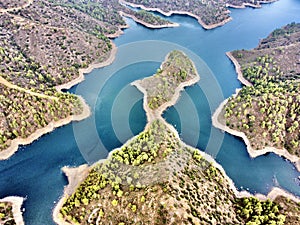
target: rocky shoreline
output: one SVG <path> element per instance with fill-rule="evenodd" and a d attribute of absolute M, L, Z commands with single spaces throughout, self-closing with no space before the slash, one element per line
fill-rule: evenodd
<path fill-rule="evenodd" d="M 245 133 L 231 129 L 231 128 L 227 127 L 224 118 L 221 118 L 222 111 L 227 102 L 226 98 L 221 104 L 215 112 L 212 117 L 213 126 L 229 133 L 235 136 L 241 137 L 244 141 L 247 147 L 247 150 L 250 156 L 253 158 L 272 152 L 287 159 L 293 163 L 294 163 L 298 171 L 300 171 L 300 158 L 294 155 L 292 155 L 285 149 L 279 149 L 272 147 L 267 147 L 263 149 L 258 150 L 254 150 L 251 146 L 251 144 Z M 247 80 L 243 77 L 240 64 L 238 62 L 229 51 L 226 54 L 234 64 L 236 72 L 238 75 L 238 80 L 243 84 L 246 86 L 252 86 L 252 84 Z M 234 96 L 238 96 L 237 95 L 240 90 L 239 88 L 234 95 Z"/>
<path fill-rule="evenodd" d="M 138 8 L 140 8 L 147 11 L 155 11 L 165 16 L 170 16 L 174 14 L 185 15 L 187 15 L 196 19 L 197 19 L 198 23 L 205 29 L 209 30 L 217 27 L 222 26 L 228 22 L 232 20 L 232 18 L 229 18 L 218 23 L 210 25 L 205 24 L 201 19 L 201 18 L 189 12 L 183 11 L 175 11 L 165 12 L 162 10 L 158 8 L 148 8 L 141 5 L 136 4 L 127 2 L 123 0 L 118 1 L 122 4 L 127 5 L 131 7 Z"/>

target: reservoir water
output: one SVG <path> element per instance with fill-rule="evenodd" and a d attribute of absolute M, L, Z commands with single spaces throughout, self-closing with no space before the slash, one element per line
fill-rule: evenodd
<path fill-rule="evenodd" d="M 183 141 L 210 154 L 220 163 L 239 189 L 248 190 L 253 193 L 260 193 L 267 194 L 273 186 L 278 186 L 300 197 L 300 184 L 295 180 L 300 174 L 291 163 L 271 153 L 254 159 L 249 158 L 245 145 L 242 140 L 222 132 L 212 127 L 211 122 L 211 115 L 220 103 L 235 92 L 235 89 L 241 87 L 232 64 L 224 53 L 236 49 L 250 49 L 257 46 L 259 39 L 266 37 L 271 31 L 288 23 L 295 22 L 300 22 L 300 0 L 281 0 L 274 3 L 265 5 L 260 9 L 231 9 L 233 20 L 222 27 L 207 31 L 201 28 L 195 19 L 184 16 L 171 16 L 171 20 L 181 24 L 181 27 L 155 30 L 148 29 L 128 19 L 130 28 L 125 30 L 123 35 L 114 40 L 119 49 L 113 64 L 107 67 L 93 70 L 82 83 L 74 87 L 70 91 L 83 96 L 92 109 L 92 116 L 84 121 L 73 123 L 57 129 L 53 132 L 42 137 L 30 145 L 21 147 L 17 153 L 8 160 L 0 161 L 0 197 L 16 195 L 28 198 L 23 205 L 25 209 L 24 215 L 25 223 L 29 225 L 54 224 L 52 220 L 52 210 L 56 202 L 63 193 L 63 187 L 68 183 L 60 169 L 64 166 L 78 166 L 85 163 L 92 163 L 107 156 L 108 152 L 115 148 L 120 146 L 128 139 L 142 131 L 146 123 L 146 117 L 142 105 L 143 95 L 134 87 L 129 84 L 137 79 L 152 75 L 157 69 L 168 51 L 176 48 L 184 51 L 192 58 L 196 65 L 201 78 L 198 84 L 186 89 L 175 106 L 168 109 L 163 115 L 165 119 L 176 127 Z"/>

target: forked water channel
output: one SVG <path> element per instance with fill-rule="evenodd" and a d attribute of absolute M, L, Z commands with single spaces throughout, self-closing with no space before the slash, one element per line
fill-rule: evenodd
<path fill-rule="evenodd" d="M 166 111 L 164 115 L 167 121 L 175 126 L 186 143 L 199 148 L 213 155 L 233 180 L 238 188 L 248 190 L 253 193 L 258 192 L 265 194 L 274 186 L 278 186 L 288 191 L 300 196 L 300 184 L 297 178 L 300 174 L 291 163 L 273 154 L 250 159 L 242 140 L 213 128 L 211 122 L 211 115 L 221 102 L 235 92 L 235 89 L 241 87 L 232 64 L 226 56 L 225 52 L 236 49 L 247 49 L 254 48 L 260 39 L 267 36 L 271 31 L 293 21 L 300 22 L 300 2 L 296 0 L 281 0 L 272 4 L 264 5 L 262 9 L 256 9 L 232 10 L 233 21 L 222 27 L 207 31 L 201 28 L 197 21 L 191 18 L 183 16 L 174 16 L 170 19 L 182 25 L 177 28 L 154 30 L 148 29 L 136 24 L 132 20 L 127 20 L 130 26 L 121 37 L 114 41 L 120 49 L 113 64 L 105 68 L 95 70 L 86 76 L 86 80 L 70 90 L 83 96 L 91 107 L 93 115 L 87 120 L 60 128 L 49 134 L 44 136 L 29 146 L 24 147 L 8 160 L 0 162 L 0 190 L 1 196 L 16 195 L 28 197 L 23 206 L 27 209 L 24 213 L 25 223 L 30 225 L 53 224 L 51 211 L 55 204 L 63 192 L 63 187 L 67 182 L 60 170 L 64 165 L 77 166 L 87 162 L 92 163 L 106 156 L 108 151 L 120 146 L 133 135 L 138 134 L 144 127 L 146 123 L 145 113 L 142 106 L 142 94 L 134 87 L 130 83 L 147 75 L 152 75 L 160 65 L 168 51 L 174 48 L 180 48 L 191 56 L 197 67 L 201 78 L 198 84 L 188 88 L 182 94 L 177 104 Z"/>

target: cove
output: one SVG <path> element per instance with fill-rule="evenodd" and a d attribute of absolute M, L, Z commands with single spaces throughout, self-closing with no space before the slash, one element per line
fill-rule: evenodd
<path fill-rule="evenodd" d="M 230 61 L 226 56 L 224 52 L 236 49 L 247 49 L 254 48 L 260 39 L 267 36 L 271 31 L 293 21 L 300 22 L 300 2 L 296 0 L 281 0 L 272 4 L 265 5 L 260 9 L 232 9 L 233 20 L 222 27 L 207 31 L 201 28 L 197 21 L 189 17 L 183 16 L 173 16 L 169 19 L 182 25 L 178 28 L 155 30 L 148 29 L 135 23 L 131 20 L 127 20 L 131 28 L 125 30 L 123 35 L 113 41 L 121 48 L 128 45 L 133 46 L 147 40 L 163 41 L 162 46 L 147 54 L 152 56 L 142 61 L 130 61 L 130 55 L 134 55 L 138 58 L 143 58 L 143 49 L 133 48 L 131 52 L 119 52 L 114 63 L 106 68 L 96 69 L 86 76 L 86 80 L 69 91 L 82 95 L 91 107 L 93 115 L 89 119 L 62 127 L 44 136 L 29 146 L 21 147 L 17 153 L 8 160 L 0 162 L 0 197 L 11 195 L 19 195 L 27 198 L 23 206 L 27 209 L 24 213 L 25 223 L 30 225 L 53 224 L 51 213 L 55 203 L 63 193 L 63 187 L 68 183 L 60 170 L 64 165 L 77 166 L 87 162 L 91 163 L 105 157 L 109 151 L 116 147 L 121 146 L 124 141 L 143 130 L 146 123 L 145 113 L 142 108 L 142 94 L 135 88 L 130 85 L 131 81 L 152 75 L 156 70 L 165 56 L 162 49 L 170 43 L 186 49 L 201 58 L 214 76 L 215 80 L 206 79 L 206 75 L 199 72 L 201 78 L 199 84 L 186 89 L 177 104 L 164 113 L 165 119 L 176 127 L 184 141 L 213 155 L 240 189 L 248 189 L 253 193 L 258 192 L 266 194 L 273 186 L 279 186 L 295 194 L 300 196 L 300 185 L 293 179 L 300 175 L 292 164 L 273 154 L 252 159 L 248 156 L 244 143 L 239 139 L 211 127 L 211 114 L 223 99 L 234 93 L 236 88 L 242 87 Z M 222 137 L 220 148 L 216 150 L 208 147 L 210 140 L 214 140 L 215 135 Z M 208 88 L 213 84 L 220 87 L 221 96 L 211 95 L 204 87 Z M 119 67 L 123 60 L 129 60 L 125 67 Z M 90 122 L 93 127 L 84 125 Z M 215 102 L 208 101 L 215 97 Z"/>

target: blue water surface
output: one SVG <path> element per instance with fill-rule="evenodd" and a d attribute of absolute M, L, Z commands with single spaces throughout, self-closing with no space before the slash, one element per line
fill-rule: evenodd
<path fill-rule="evenodd" d="M 125 30 L 123 35 L 113 41 L 120 49 L 113 64 L 105 68 L 96 69 L 86 76 L 86 80 L 77 86 L 70 89 L 71 92 L 82 95 L 91 107 L 92 115 L 89 119 L 73 123 L 57 129 L 53 132 L 42 137 L 30 145 L 24 147 L 20 147 L 18 152 L 9 159 L 0 162 L 0 197 L 15 195 L 27 198 L 23 205 L 25 209 L 24 215 L 25 223 L 30 225 L 53 224 L 52 213 L 55 204 L 63 193 L 63 188 L 68 183 L 61 171 L 62 166 L 78 166 L 84 163 L 92 163 L 107 156 L 108 152 L 117 147 L 121 146 L 126 140 L 142 131 L 146 123 L 146 117 L 143 108 L 142 93 L 129 84 L 133 81 L 153 74 L 159 66 L 165 55 L 163 50 L 168 44 L 162 44 L 161 48 L 153 48 L 153 55 L 148 59 L 131 61 L 132 55 L 142 58 L 145 53 L 141 47 L 140 42 L 147 40 L 163 41 L 167 43 L 172 43 L 190 51 L 202 59 L 210 70 L 209 74 L 214 76 L 213 81 L 206 73 L 200 74 L 201 79 L 197 85 L 185 89 L 176 105 L 168 109 L 163 116 L 167 121 L 175 126 L 184 141 L 209 153 L 220 163 L 239 189 L 244 189 L 254 193 L 259 192 L 265 194 L 274 186 L 279 186 L 290 192 L 300 196 L 300 187 L 295 178 L 300 175 L 291 163 L 271 153 L 254 159 L 249 158 L 245 145 L 242 140 L 222 132 L 212 127 L 211 122 L 211 115 L 222 100 L 233 94 L 236 88 L 241 87 L 231 61 L 226 57 L 225 52 L 237 49 L 250 49 L 256 47 L 259 40 L 265 37 L 273 30 L 291 22 L 300 22 L 300 0 L 281 0 L 274 3 L 265 5 L 260 9 L 231 9 L 232 20 L 224 26 L 211 30 L 204 30 L 193 18 L 175 15 L 169 18 L 173 21 L 179 23 L 181 27 L 155 30 L 149 29 L 137 24 L 131 20 L 126 20 L 131 27 Z M 220 147 L 212 148 L 218 141 L 220 136 Z M 131 51 L 127 52 L 124 50 L 128 44 Z M 219 88 L 211 91 L 210 87 Z"/>

